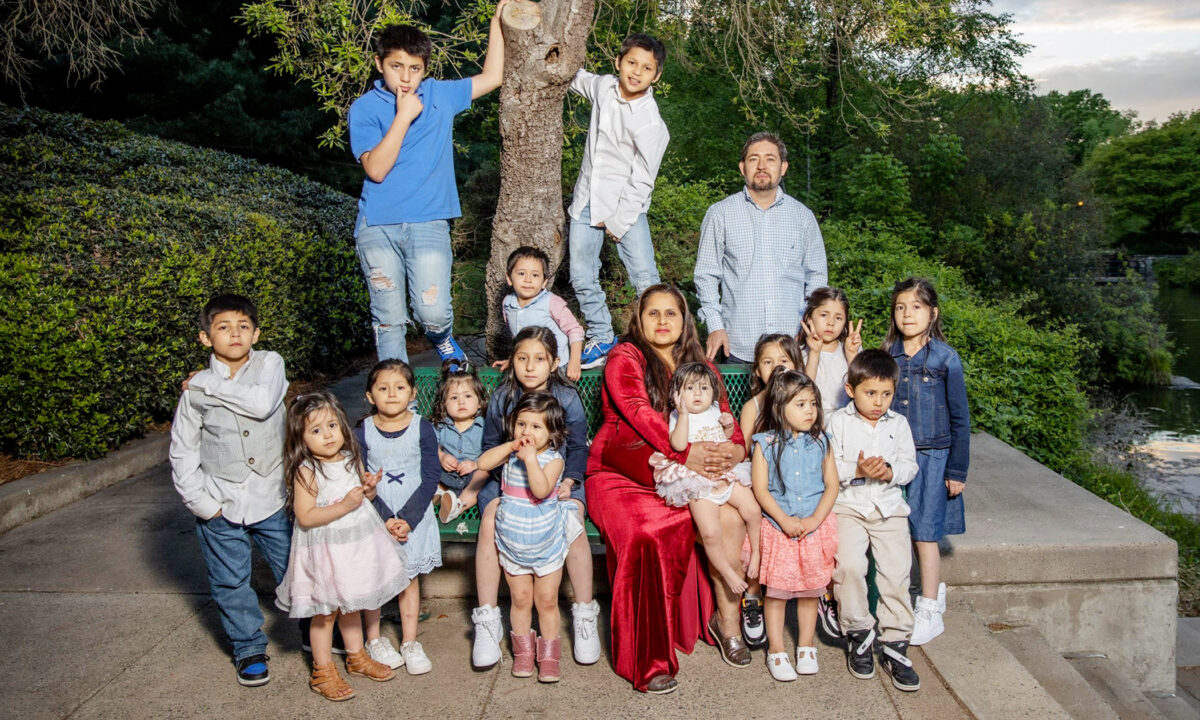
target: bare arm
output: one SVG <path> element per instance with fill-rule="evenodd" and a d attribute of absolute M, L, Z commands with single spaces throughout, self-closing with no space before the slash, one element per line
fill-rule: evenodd
<path fill-rule="evenodd" d="M 677 451 L 682 452 L 686 450 L 689 444 L 688 436 L 689 420 L 689 412 L 677 413 L 677 420 L 675 426 L 670 433 L 670 442 L 673 449 Z M 677 402 L 675 406 L 680 407 L 681 403 Z"/>
<path fill-rule="evenodd" d="M 749 442 L 754 433 L 754 427 L 757 421 L 759 412 L 755 399 L 761 399 L 763 392 L 754 398 L 744 404 L 740 415 L 739 424 L 744 438 Z"/>
<path fill-rule="evenodd" d="M 812 515 L 801 520 L 806 533 L 811 533 L 822 523 L 831 511 L 837 499 L 840 488 L 837 466 L 830 447 L 826 451 L 822 466 L 823 477 L 825 488 L 818 504 Z"/>
<path fill-rule="evenodd" d="M 508 458 L 514 451 L 514 442 L 506 442 L 493 447 L 481 454 L 477 460 L 477 466 L 479 470 L 488 472 L 504 464 Z"/>
<path fill-rule="evenodd" d="M 493 91 L 501 86 L 503 80 L 504 66 L 504 40 L 502 30 L 501 13 L 504 7 L 514 0 L 500 0 L 490 22 L 488 46 L 483 67 L 480 73 L 472 77 L 472 101 Z"/>
<path fill-rule="evenodd" d="M 540 499 L 548 497 L 554 491 L 564 466 L 563 460 L 559 459 L 552 460 L 543 467 L 538 463 L 536 450 L 531 443 L 523 446 L 518 455 L 525 465 L 527 477 L 531 494 Z"/>

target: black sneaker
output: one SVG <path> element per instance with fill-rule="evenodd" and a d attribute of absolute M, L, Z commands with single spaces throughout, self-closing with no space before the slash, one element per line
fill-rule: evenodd
<path fill-rule="evenodd" d="M 741 603 L 741 623 L 742 633 L 747 646 L 752 649 L 759 649 L 766 646 L 767 642 L 763 617 L 763 607 L 761 599 L 756 596 L 744 596 Z"/>
<path fill-rule="evenodd" d="M 920 680 L 913 667 L 912 661 L 906 657 L 906 653 L 909 643 L 904 641 L 882 643 L 880 649 L 880 664 L 885 673 L 891 677 L 893 685 L 899 690 L 909 692 L 920 690 Z"/>
<path fill-rule="evenodd" d="M 875 631 L 871 629 L 866 631 L 856 631 L 847 633 L 847 664 L 849 672 L 855 677 L 861 679 L 870 679 L 874 677 L 875 671 L 873 652 L 873 647 L 876 636 Z"/>
<path fill-rule="evenodd" d="M 269 656 L 262 654 L 256 654 L 236 661 L 237 680 L 241 685 L 251 687 L 264 685 L 269 682 L 270 678 L 267 663 Z"/>
<path fill-rule="evenodd" d="M 846 639 L 841 630 L 837 612 L 836 601 L 827 593 L 818 599 L 818 610 L 817 633 L 822 643 L 828 646 L 845 649 L 847 644 Z"/>
<path fill-rule="evenodd" d="M 301 635 L 301 642 L 302 650 L 311 653 L 310 633 L 311 621 L 307 618 L 301 620 L 299 624 Z M 339 628 L 335 623 L 332 639 L 332 653 L 338 655 L 345 655 L 346 652 Z"/>

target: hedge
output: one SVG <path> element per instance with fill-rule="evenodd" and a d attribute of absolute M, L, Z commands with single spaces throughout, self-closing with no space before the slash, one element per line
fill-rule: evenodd
<path fill-rule="evenodd" d="M 94 457 L 143 432 L 148 423 L 170 419 L 186 373 L 204 366 L 208 354 L 197 340 L 197 314 L 208 297 L 220 292 L 239 292 L 252 298 L 260 308 L 261 347 L 283 354 L 291 380 L 343 367 L 348 357 L 371 347 L 367 300 L 350 237 L 355 205 L 353 198 L 285 171 L 232 155 L 136 134 L 113 122 L 99 122 L 27 108 L 0 107 L 0 289 L 5 300 L 0 311 L 0 450 L 21 457 Z"/>

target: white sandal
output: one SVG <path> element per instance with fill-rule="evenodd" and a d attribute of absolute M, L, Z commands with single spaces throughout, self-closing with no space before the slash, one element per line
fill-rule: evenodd
<path fill-rule="evenodd" d="M 461 500 L 453 491 L 447 490 L 439 490 L 437 494 L 441 496 L 440 506 L 438 515 L 439 519 L 442 524 L 447 524 L 451 522 L 464 512 L 464 506 Z"/>

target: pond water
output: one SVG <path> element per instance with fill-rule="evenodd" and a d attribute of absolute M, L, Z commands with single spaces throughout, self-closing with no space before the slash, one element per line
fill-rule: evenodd
<path fill-rule="evenodd" d="M 1178 288 L 1160 288 L 1158 299 L 1160 309 L 1175 347 L 1176 359 L 1171 387 L 1142 389 L 1131 394 L 1130 401 L 1141 413 L 1149 425 L 1149 435 L 1135 445 L 1135 452 L 1145 465 L 1144 482 L 1148 487 L 1176 504 L 1178 510 L 1200 517 L 1200 292 Z"/>

